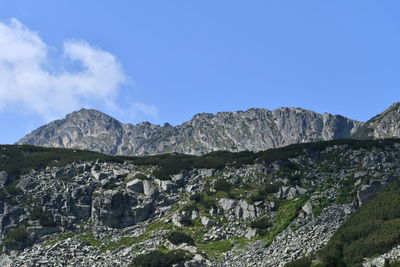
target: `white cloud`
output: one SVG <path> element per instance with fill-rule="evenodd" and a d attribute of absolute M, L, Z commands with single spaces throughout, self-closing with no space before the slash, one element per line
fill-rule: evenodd
<path fill-rule="evenodd" d="M 154 105 L 150 105 L 137 102 L 135 102 L 131 104 L 131 111 L 133 116 L 135 116 L 139 113 L 140 113 L 156 118 L 158 117 L 158 108 Z"/>
<path fill-rule="evenodd" d="M 58 60 L 58 65 L 54 66 L 49 54 L 52 49 L 46 45 L 37 33 L 29 29 L 16 19 L 12 19 L 8 22 L 0 22 L 0 111 L 9 109 L 38 114 L 47 120 L 52 119 L 83 106 L 89 107 L 94 103 L 104 104 L 111 108 L 117 106 L 115 101 L 120 90 L 120 86 L 128 81 L 120 63 L 116 57 L 110 53 L 81 40 L 65 40 L 62 55 L 66 60 Z M 156 114 L 158 110 L 154 107 L 139 103 L 135 103 L 136 109 L 147 114 Z M 66 70 L 74 63 L 75 68 L 71 71 Z"/>

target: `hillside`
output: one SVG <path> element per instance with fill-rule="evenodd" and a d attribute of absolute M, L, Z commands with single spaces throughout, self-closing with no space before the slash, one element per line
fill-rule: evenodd
<path fill-rule="evenodd" d="M 185 266 L 280 266 L 305 256 L 325 263 L 330 259 L 343 260 L 350 264 L 380 260 L 373 258 L 382 254 L 387 258 L 396 258 L 396 246 L 400 244 L 400 239 L 392 229 L 399 227 L 400 214 L 389 211 L 400 202 L 397 197 L 400 168 L 400 141 L 396 139 L 380 140 L 341 140 L 293 145 L 259 152 L 215 152 L 201 156 L 170 154 L 147 157 L 110 156 L 88 151 L 28 146 L 0 146 L 1 219 L 0 230 L 4 252 L 0 257 L 0 263 L 5 266 L 32 266 L 64 264 L 87 266 L 171 266 L 185 261 Z M 342 242 L 344 258 L 330 252 Z M 366 217 L 372 221 L 361 228 L 356 226 Z M 365 249 L 356 255 L 348 251 L 361 247 Z M 380 230 L 379 225 L 387 225 L 388 233 Z M 343 241 L 341 232 L 350 238 Z"/>
<path fill-rule="evenodd" d="M 291 144 L 329 140 L 350 137 L 363 124 L 339 115 L 321 114 L 299 108 L 281 108 L 271 111 L 264 109 L 250 109 L 246 111 L 226 112 L 211 114 L 204 113 L 195 115 L 191 120 L 174 127 L 168 124 L 161 126 L 145 123 L 135 125 L 129 124 L 124 124 L 105 114 L 95 110 L 82 109 L 67 115 L 64 119 L 55 121 L 41 127 L 21 139 L 17 144 L 28 144 L 49 147 L 55 147 L 85 149 L 115 155 L 141 156 L 176 152 L 186 154 L 199 155 L 214 151 L 226 150 L 231 151 L 258 151 L 285 146 Z"/>

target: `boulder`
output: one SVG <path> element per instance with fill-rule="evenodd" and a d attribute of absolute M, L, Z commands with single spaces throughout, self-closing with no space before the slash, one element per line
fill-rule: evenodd
<path fill-rule="evenodd" d="M 302 208 L 303 211 L 308 215 L 313 215 L 313 211 L 311 202 L 307 202 Z"/>
<path fill-rule="evenodd" d="M 119 169 L 112 169 L 113 174 L 118 178 L 124 177 L 125 176 L 129 174 L 129 171 L 125 169 L 121 169 L 117 168 Z"/>
<path fill-rule="evenodd" d="M 362 185 L 360 189 L 357 192 L 357 197 L 359 202 L 359 206 L 373 198 L 383 187 L 383 186 L 380 181 L 374 180 L 376 181 L 370 181 L 372 182 L 368 185 Z"/>
<path fill-rule="evenodd" d="M 0 188 L 4 188 L 4 187 L 8 180 L 8 176 L 7 172 L 3 171 L 0 171 Z"/>
<path fill-rule="evenodd" d="M 152 202 L 145 202 L 147 203 L 143 203 L 140 205 L 135 206 L 132 210 L 133 215 L 135 224 L 146 220 L 150 218 L 152 215 L 154 211 L 154 203 Z"/>
<path fill-rule="evenodd" d="M 246 202 L 245 200 L 240 200 L 235 210 L 235 215 L 237 219 L 252 219 L 256 217 L 257 217 L 257 212 L 255 206 Z"/>
<path fill-rule="evenodd" d="M 92 172 L 93 177 L 97 180 L 101 180 L 106 179 L 108 178 L 108 174 L 103 172 Z"/>
<path fill-rule="evenodd" d="M 210 228 L 210 227 L 218 225 L 218 223 L 214 221 L 207 217 L 203 216 L 201 218 L 201 222 L 205 227 Z"/>
<path fill-rule="evenodd" d="M 237 203 L 237 201 L 235 200 L 223 198 L 218 201 L 218 205 L 226 212 L 228 212 L 232 210 L 236 207 Z"/>
<path fill-rule="evenodd" d="M 257 230 L 252 228 L 248 228 L 246 232 L 245 237 L 250 240 L 253 239 L 251 238 L 257 235 Z"/>
<path fill-rule="evenodd" d="M 177 186 L 175 182 L 168 180 L 161 180 L 160 185 L 162 189 L 163 190 L 168 193 L 175 191 L 176 187 Z"/>
<path fill-rule="evenodd" d="M 150 181 L 146 180 L 143 180 L 143 191 L 146 196 L 151 197 L 155 196 L 159 193 L 155 185 L 153 185 Z"/>
<path fill-rule="evenodd" d="M 18 182 L 18 187 L 24 190 L 25 191 L 33 188 L 38 184 L 33 177 L 32 177 L 29 176 L 22 179 Z"/>
<path fill-rule="evenodd" d="M 126 188 L 127 192 L 132 193 L 144 193 L 144 191 L 143 180 L 137 179 L 135 179 L 127 183 Z"/>
<path fill-rule="evenodd" d="M 137 203 L 130 195 L 116 190 L 109 190 L 104 192 L 101 195 L 94 198 L 92 205 L 91 218 L 92 216 L 93 221 L 98 222 L 106 226 L 116 228 L 120 228 L 130 226 L 135 223 L 134 215 L 132 209 Z"/>

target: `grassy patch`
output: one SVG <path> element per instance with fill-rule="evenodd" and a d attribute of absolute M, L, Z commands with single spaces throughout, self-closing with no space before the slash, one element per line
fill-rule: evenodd
<path fill-rule="evenodd" d="M 230 240 L 223 240 L 221 241 L 211 241 L 197 244 L 197 248 L 198 248 L 200 252 L 207 254 L 210 258 L 214 259 L 218 259 L 222 254 L 230 250 L 231 250 L 234 245 Z"/>
<path fill-rule="evenodd" d="M 61 233 L 59 234 L 55 237 L 54 238 L 43 243 L 42 242 L 42 246 L 51 246 L 57 244 L 57 243 L 65 240 L 69 238 L 71 238 L 75 236 L 75 234 L 70 232 L 64 232 L 66 233 Z"/>
<path fill-rule="evenodd" d="M 108 242 L 104 245 L 101 246 L 100 249 L 103 252 L 109 251 L 113 251 L 123 246 L 125 247 L 129 247 L 138 242 L 138 238 L 137 237 L 133 237 L 125 236 L 127 237 L 123 237 L 119 240 L 114 242 Z"/>
<path fill-rule="evenodd" d="M 86 242 L 90 244 L 92 246 L 97 248 L 100 247 L 101 243 L 102 242 L 95 237 L 94 238 L 93 232 L 89 231 L 88 231 L 79 236 L 79 240 L 82 242 Z"/>
<path fill-rule="evenodd" d="M 278 234 L 288 227 L 291 222 L 297 217 L 299 212 L 304 204 L 308 198 L 307 196 L 303 196 L 296 199 L 290 200 L 286 200 L 281 202 L 277 212 L 277 219 L 273 222 L 273 226 L 270 231 L 266 234 L 264 238 L 265 242 L 265 246 L 269 246 Z"/>

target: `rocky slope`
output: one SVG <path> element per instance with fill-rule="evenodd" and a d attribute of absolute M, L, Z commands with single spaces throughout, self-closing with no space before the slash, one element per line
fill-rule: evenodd
<path fill-rule="evenodd" d="M 175 152 L 198 155 L 217 150 L 240 151 L 246 150 L 257 151 L 284 146 L 289 144 L 329 140 L 349 137 L 363 124 L 339 115 L 321 114 L 298 108 L 282 108 L 271 111 L 264 109 L 250 109 L 246 111 L 228 112 L 222 112 L 215 114 L 197 114 L 189 121 L 175 127 L 168 124 L 161 126 L 145 123 L 134 125 L 121 123 L 105 114 L 98 111 L 85 109 L 69 114 L 64 119 L 55 121 L 39 128 L 21 139 L 17 144 L 29 144 L 42 146 L 86 149 L 114 155 L 150 155 Z"/>
<path fill-rule="evenodd" d="M 366 122 L 363 126 L 358 129 L 354 135 L 355 138 L 364 139 L 378 138 L 382 138 L 399 137 L 400 135 L 400 102 L 399 102 L 392 105 L 382 113 L 377 115 Z"/>
<path fill-rule="evenodd" d="M 183 266 L 280 266 L 304 256 L 315 254 L 331 240 L 337 230 L 371 202 L 388 186 L 399 180 L 400 166 L 400 140 L 374 141 L 337 140 L 335 141 L 297 145 L 257 153 L 245 152 L 238 153 L 216 152 L 199 157 L 179 155 L 166 155 L 136 158 L 108 156 L 91 152 L 23 146 L 0 146 L 0 229 L 3 251 L 0 260 L 1 266 L 128 266 L 144 266 L 151 261 L 162 258 L 164 267 L 179 263 Z M 389 250 L 398 246 L 398 238 L 386 233 L 387 240 L 377 240 L 360 260 L 380 254 L 387 258 L 397 254 Z M 391 199 L 392 205 L 400 205 L 400 197 Z M 399 223 L 398 217 L 389 224 Z M 380 210 L 385 210 L 381 200 Z M 386 251 L 374 251 L 386 247 Z"/>

